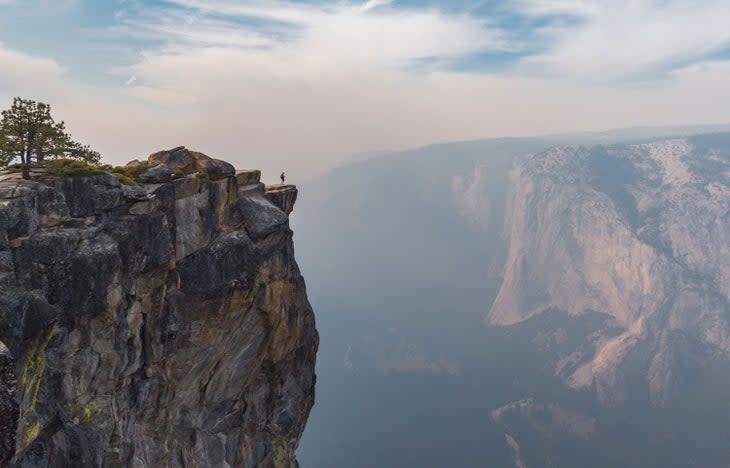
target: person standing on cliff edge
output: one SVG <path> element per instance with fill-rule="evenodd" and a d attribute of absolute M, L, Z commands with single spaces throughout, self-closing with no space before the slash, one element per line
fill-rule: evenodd
<path fill-rule="evenodd" d="M 280 176 L 281 182 L 283 185 L 285 182 L 285 172 L 282 172 Z"/>

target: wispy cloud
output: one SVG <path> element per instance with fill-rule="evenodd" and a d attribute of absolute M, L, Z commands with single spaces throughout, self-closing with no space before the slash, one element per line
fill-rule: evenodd
<path fill-rule="evenodd" d="M 730 18 L 730 2 L 723 0 L 704 0 L 700 2 L 681 0 L 514 0 L 512 7 L 522 15 L 551 20 L 535 32 L 544 45 L 539 53 L 525 60 L 531 73 L 567 74 L 596 81 L 612 81 L 619 79 L 664 77 L 673 69 L 705 60 L 713 54 L 730 49 L 730 31 L 724 19 Z"/>
<path fill-rule="evenodd" d="M 367 11 L 371 10 L 380 6 L 388 5 L 392 3 L 392 0 L 369 0 L 363 4 L 360 8 L 361 11 Z"/>
<path fill-rule="evenodd" d="M 499 72 L 523 74 L 527 76 L 566 77 L 601 82 L 623 80 L 671 77 L 671 70 L 713 58 L 714 54 L 730 49 L 730 30 L 719 18 L 730 18 L 730 4 L 725 0 L 707 0 L 697 3 L 680 0 L 507 0 L 490 15 L 477 15 L 471 7 L 460 13 L 445 13 L 434 7 L 403 8 L 391 0 L 370 0 L 359 2 L 320 2 L 315 4 L 272 0 L 235 1 L 227 0 L 168 0 L 173 7 L 141 10 L 141 14 L 120 17 L 128 33 L 159 42 L 159 47 L 146 50 L 139 66 L 145 68 L 153 56 L 165 57 L 215 47 L 237 54 L 239 60 L 254 64 L 260 73 L 301 77 L 309 73 L 317 76 L 373 70 L 398 70 L 417 69 L 422 73 L 446 69 L 457 63 L 469 63 L 470 57 L 509 52 L 514 58 Z M 513 24 L 500 22 L 499 12 L 508 12 L 530 26 L 516 31 Z M 469 68 L 479 74 L 479 66 Z M 145 70 L 134 70 L 142 76 Z"/>
<path fill-rule="evenodd" d="M 140 66 L 145 69 L 151 55 L 162 57 L 180 54 L 183 49 L 195 54 L 202 48 L 219 48 L 218 53 L 233 53 L 238 60 L 255 66 L 258 74 L 317 77 L 358 73 L 366 70 L 405 69 L 419 61 L 428 60 L 435 64 L 487 51 L 505 50 L 511 46 L 502 29 L 483 18 L 443 13 L 433 9 L 389 10 L 378 11 L 377 7 L 386 5 L 391 1 L 373 0 L 361 4 L 329 3 L 316 5 L 274 1 L 241 3 L 217 0 L 203 2 L 196 0 L 170 0 L 180 8 L 160 10 L 124 22 L 131 32 L 157 38 L 165 44 L 161 48 L 149 51 Z"/>
<path fill-rule="evenodd" d="M 131 10 L 119 19 L 125 33 L 142 38 L 148 43 L 133 65 L 123 68 L 124 77 L 135 77 L 126 88 L 136 99 L 160 104 L 183 115 L 209 116 L 186 133 L 186 138 L 195 139 L 217 151 L 229 151 L 243 142 L 252 154 L 266 155 L 275 168 L 286 162 L 293 171 L 315 170 L 347 154 L 375 148 L 412 146 L 433 141 L 657 123 L 699 122 L 720 119 L 729 112 L 688 109 L 688 102 L 711 102 L 719 84 L 715 82 L 701 93 L 692 87 L 702 76 L 685 67 L 724 44 L 725 29 L 684 24 L 682 14 L 701 22 L 725 12 L 722 2 L 709 0 L 691 11 L 683 2 L 642 0 L 507 0 L 488 15 L 475 13 L 480 9 L 467 2 L 463 11 L 427 6 L 402 8 L 397 0 L 335 1 L 309 3 L 274 0 L 169 0 L 165 8 Z M 457 71 L 453 65 L 486 54 L 512 54 L 512 64 L 486 73 L 476 68 L 468 72 Z M 630 84 L 631 77 L 661 72 L 666 81 L 647 90 Z M 505 15 L 528 25 L 527 33 L 513 29 Z M 668 66 L 684 53 L 687 60 L 679 68 Z M 709 73 L 723 73 L 717 65 Z"/>

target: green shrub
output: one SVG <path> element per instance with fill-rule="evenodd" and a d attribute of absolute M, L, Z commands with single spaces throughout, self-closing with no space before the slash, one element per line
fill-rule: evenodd
<path fill-rule="evenodd" d="M 151 167 L 149 164 L 143 162 L 132 166 L 120 166 L 109 169 L 113 174 L 119 178 L 119 175 L 124 176 L 136 182 L 137 182 L 140 175 Z"/>
<path fill-rule="evenodd" d="M 126 185 L 137 185 L 136 181 L 130 177 L 122 173 L 116 172 L 116 169 L 115 171 L 110 174 L 114 176 L 123 184 Z"/>
<path fill-rule="evenodd" d="M 102 167 L 88 163 L 84 161 L 71 159 L 54 159 L 34 164 L 34 167 L 42 168 L 46 170 L 47 175 L 61 177 L 88 176 L 100 175 L 108 173 Z"/>

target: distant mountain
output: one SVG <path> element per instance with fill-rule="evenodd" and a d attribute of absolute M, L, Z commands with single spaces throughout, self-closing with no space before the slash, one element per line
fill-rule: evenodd
<path fill-rule="evenodd" d="M 728 307 L 730 134 L 685 135 L 711 129 L 647 128 L 588 134 L 452 143 L 378 156 L 341 166 L 301 188 L 301 203 L 294 221 L 298 252 L 322 336 L 318 372 L 318 399 L 302 443 L 301 466 L 373 466 L 479 466 L 489 459 L 493 466 L 521 463 L 525 466 L 722 466 L 730 436 L 721 424 L 730 414 L 722 403 L 730 387 Z M 363 418 L 395 428 L 387 432 L 367 435 L 371 449 L 382 456 L 352 460 L 337 450 L 319 457 L 322 441 L 336 440 L 343 453 L 358 451 L 358 434 L 350 421 Z M 416 430 L 397 430 L 392 418 L 416 418 L 396 396 L 403 391 L 413 403 L 446 405 Z M 445 443 L 441 427 L 471 434 Z M 372 400 L 361 395 L 364 384 L 375 393 Z M 406 447 L 423 447 L 420 459 Z M 333 415 L 342 415 L 339 425 L 332 426 Z"/>
<path fill-rule="evenodd" d="M 505 267 L 505 278 L 489 316 L 490 323 L 504 325 L 518 323 L 542 312 L 555 309 L 574 315 L 592 311 L 611 316 L 603 329 L 595 331 L 586 345 L 561 359 L 555 369 L 572 386 L 579 388 L 594 386 L 601 400 L 609 404 L 629 398 L 631 374 L 640 374 L 648 386 L 648 396 L 653 404 L 665 404 L 690 383 L 685 366 L 706 356 L 730 357 L 730 134 L 718 134 L 632 145 L 553 148 L 532 158 L 520 167 L 512 218 L 510 254 Z"/>

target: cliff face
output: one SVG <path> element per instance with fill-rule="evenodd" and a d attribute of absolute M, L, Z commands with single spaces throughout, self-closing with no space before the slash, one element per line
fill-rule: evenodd
<path fill-rule="evenodd" d="M 235 173 L 230 165 L 181 148 L 150 156 L 153 167 L 140 176 L 148 183 L 129 187 L 110 174 L 30 182 L 7 176 L 0 183 L 0 339 L 9 348 L 17 381 L 14 399 L 19 407 L 15 435 L 11 466 L 121 466 L 148 467 L 175 466 L 297 466 L 294 453 L 314 400 L 314 363 L 318 341 L 314 318 L 295 259 L 288 217 L 296 198 L 295 186 L 263 187 L 258 170 Z M 14 413 L 12 400 L 1 398 L 0 413 Z"/>
<path fill-rule="evenodd" d="M 563 356 L 556 366 L 556 373 L 577 389 L 595 386 L 599 398 L 607 404 L 622 402 L 638 389 L 659 406 L 673 399 L 688 381 L 685 371 L 695 359 L 727 358 L 730 348 L 730 135 L 714 136 L 659 141 L 647 144 L 593 148 L 557 147 L 533 157 L 521 167 L 512 217 L 511 245 L 502 286 L 488 317 L 491 324 L 504 325 L 518 324 L 547 311 L 562 311 L 574 316 L 597 311 L 612 319 L 587 339 L 587 345 Z"/>

